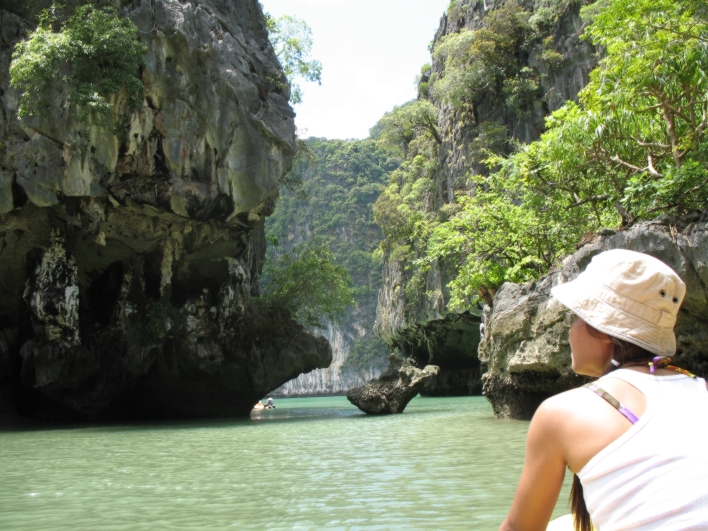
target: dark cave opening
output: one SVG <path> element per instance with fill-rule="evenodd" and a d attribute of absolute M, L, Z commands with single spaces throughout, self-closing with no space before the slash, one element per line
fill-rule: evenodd
<path fill-rule="evenodd" d="M 153 253 L 145 256 L 143 264 L 143 276 L 145 284 L 145 295 L 153 300 L 158 301 L 161 295 L 160 287 L 161 279 L 161 269 L 162 257 L 161 253 Z"/>
<path fill-rule="evenodd" d="M 159 135 L 155 134 L 156 139 L 156 150 L 153 159 L 154 166 L 154 170 L 155 174 L 167 176 L 171 175 L 166 159 L 163 148 L 163 138 Z"/>
<path fill-rule="evenodd" d="M 208 290 L 210 299 L 207 303 L 212 305 L 215 301 L 221 287 L 229 278 L 229 272 L 226 260 L 204 260 L 197 262 L 190 262 L 183 267 L 172 278 L 172 294 L 171 301 L 174 306 L 181 307 L 190 299 L 196 299 L 204 294 L 204 290 Z"/>
<path fill-rule="evenodd" d="M 24 206 L 28 201 L 28 197 L 24 189 L 17 183 L 16 179 L 13 179 L 12 184 L 13 208 L 18 208 Z"/>
<path fill-rule="evenodd" d="M 87 292 L 88 305 L 93 322 L 105 326 L 109 325 L 119 296 L 123 281 L 124 273 L 124 267 L 122 261 L 118 261 L 111 264 L 101 273 L 93 278 Z"/>

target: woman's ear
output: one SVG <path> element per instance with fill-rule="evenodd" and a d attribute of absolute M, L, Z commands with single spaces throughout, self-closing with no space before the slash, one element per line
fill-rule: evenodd
<path fill-rule="evenodd" d="M 598 338 L 604 343 L 611 344 L 613 344 L 613 342 L 610 336 L 604 333 L 602 333 L 602 337 Z"/>
<path fill-rule="evenodd" d="M 604 343 L 613 344 L 611 337 L 607 334 L 603 332 L 598 330 L 587 323 L 584 320 L 583 323 L 586 327 L 590 335 Z"/>

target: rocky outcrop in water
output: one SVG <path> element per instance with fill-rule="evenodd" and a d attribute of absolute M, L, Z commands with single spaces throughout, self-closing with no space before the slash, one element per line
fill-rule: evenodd
<path fill-rule="evenodd" d="M 281 177 L 289 170 L 294 150 L 294 124 L 288 89 L 273 81 L 283 74 L 269 43 L 260 6 L 255 0 L 224 1 L 116 0 L 110 4 L 135 23 L 148 50 L 142 75 L 146 96 L 140 109 L 130 114 L 120 97 L 115 102 L 118 114 L 126 118 L 124 130 L 115 133 L 76 122 L 73 108 L 63 104 L 62 86 L 51 87 L 49 117 L 17 120 L 18 95 L 9 85 L 8 70 L 13 46 L 31 30 L 37 13 L 52 2 L 42 0 L 34 3 L 4 3 L 0 13 L 0 162 L 0 292 L 0 408 L 40 418 L 233 415 L 247 414 L 257 399 L 291 378 L 331 362 L 331 350 L 324 339 L 312 337 L 285 316 L 261 312 L 257 321 L 246 310 L 249 298 L 258 293 L 258 277 L 266 247 L 262 220 L 272 212 Z"/>
<path fill-rule="evenodd" d="M 430 364 L 421 370 L 417 368 L 408 360 L 404 360 L 395 354 L 391 354 L 388 368 L 377 378 L 360 387 L 350 389 L 347 394 L 348 400 L 364 412 L 368 414 L 380 414 L 401 413 L 410 401 L 420 392 L 427 381 L 439 374 L 439 367 Z"/>
<path fill-rule="evenodd" d="M 565 260 L 561 269 L 530 283 L 520 285 L 505 283 L 494 296 L 493 309 L 486 307 L 483 334 L 479 349 L 480 359 L 490 367 L 484 378 L 484 393 L 491 402 L 496 416 L 504 418 L 530 418 L 542 400 L 552 395 L 580 385 L 585 380 L 571 372 L 568 329 L 563 323 L 563 306 L 550 296 L 550 288 L 573 279 L 587 266 L 594 255 L 606 250 L 620 248 L 643 252 L 659 258 L 673 268 L 687 285 L 687 295 L 678 316 L 676 327 L 677 347 L 675 363 L 702 376 L 708 375 L 708 331 L 705 324 L 708 319 L 708 247 L 706 214 L 676 220 L 664 218 L 640 224 L 622 232 L 606 231 Z"/>
<path fill-rule="evenodd" d="M 436 216 L 444 216 L 443 207 L 453 202 L 454 195 L 469 174 L 485 174 L 488 170 L 483 160 L 487 156 L 480 153 L 478 140 L 495 127 L 502 127 L 508 139 L 524 142 L 536 140 L 544 128 L 544 118 L 569 100 L 576 100 L 579 92 L 587 83 L 596 59 L 592 45 L 580 39 L 583 23 L 579 15 L 580 2 L 557 2 L 556 7 L 566 5 L 554 20 L 547 39 L 519 52 L 525 65 L 538 80 L 539 90 L 525 113 L 517 113 L 507 105 L 496 91 L 489 91 L 477 103 L 458 109 L 435 99 L 434 94 L 420 93 L 419 98 L 429 99 L 437 108 L 440 133 L 439 158 L 433 184 L 423 200 L 426 212 Z M 383 285 L 380 289 L 375 330 L 388 344 L 414 360 L 419 367 L 433 362 L 440 367 L 440 373 L 422 393 L 456 395 L 479 394 L 482 386 L 480 377 L 485 368 L 477 356 L 482 308 L 474 308 L 461 314 L 450 309 L 447 285 L 451 277 L 446 264 L 439 262 L 431 265 L 418 288 L 410 289 L 416 282 L 411 276 L 411 263 L 386 253 L 384 257 Z M 485 27 L 487 15 L 509 2 L 505 0 L 488 0 L 484 2 L 460 0 L 450 5 L 447 14 L 443 16 L 432 46 L 437 46 L 444 37 L 463 30 L 476 30 Z M 429 73 L 423 75 L 420 86 L 444 74 L 444 64 L 434 59 Z M 546 2 L 530 1 L 520 3 L 535 14 L 549 6 Z M 557 56 L 554 62 L 545 59 L 548 45 Z"/>

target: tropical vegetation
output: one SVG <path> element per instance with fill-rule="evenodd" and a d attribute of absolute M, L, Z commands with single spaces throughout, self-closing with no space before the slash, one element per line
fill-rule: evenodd
<path fill-rule="evenodd" d="M 354 302 L 352 297 L 351 278 L 347 270 L 335 262 L 334 255 L 322 238 L 315 238 L 297 245 L 266 262 L 261 279 L 263 287 L 261 295 L 257 298 L 258 302 L 287 311 L 297 322 L 306 327 L 324 327 L 326 322 L 339 322 L 344 315 L 347 308 Z"/>
<path fill-rule="evenodd" d="M 10 83 L 20 94 L 18 113 L 20 117 L 35 116 L 46 116 L 49 106 L 51 88 L 59 86 L 64 92 L 65 104 L 76 108 L 76 116 L 79 121 L 111 129 L 115 128 L 114 104 L 117 97 L 124 96 L 130 108 L 135 108 L 143 101 L 143 85 L 138 71 L 143 64 L 147 47 L 137 40 L 137 28 L 130 20 L 119 16 L 114 8 L 89 5 L 79 6 L 70 16 L 66 16 L 64 9 L 56 5 L 41 12 L 38 27 L 16 45 L 10 67 Z"/>
<path fill-rule="evenodd" d="M 378 290 L 381 284 L 381 257 L 376 251 L 381 238 L 381 231 L 374 222 L 371 206 L 379 195 L 390 172 L 400 164 L 400 159 L 388 151 L 379 149 L 374 140 L 328 140 L 312 138 L 304 141 L 308 155 L 296 159 L 290 180 L 299 180 L 302 184 L 300 190 L 283 188 L 275 213 L 266 220 L 267 237 L 270 242 L 267 258 L 268 262 L 278 261 L 291 250 L 315 241 L 330 248 L 332 261 L 351 275 L 354 306 L 348 310 L 346 321 L 357 320 L 367 333 L 355 342 L 347 360 L 347 366 L 357 369 L 367 366 L 383 365 L 388 356 L 388 348 L 377 338 L 371 337 L 375 316 Z M 327 288 L 313 286 L 327 297 L 333 296 Z"/>
<path fill-rule="evenodd" d="M 428 267 L 443 264 L 451 271 L 450 305 L 463 310 L 483 300 L 488 302 L 502 282 L 531 280 L 552 269 L 582 241 L 604 227 L 619 229 L 662 214 L 678 216 L 706 206 L 708 198 L 708 39 L 708 9 L 699 0 L 602 0 L 584 7 L 581 13 L 588 25 L 581 38 L 588 39 L 602 54 L 577 102 L 569 102 L 546 118 L 546 130 L 539 140 L 523 146 L 508 133 L 505 123 L 475 123 L 478 134 L 469 146 L 468 173 L 461 182 L 449 184 L 454 193 L 447 197 L 436 187 L 440 154 L 433 136 L 427 131 L 408 140 L 399 135 L 399 143 L 408 142 L 406 159 L 374 207 L 385 237 L 381 246 L 391 258 L 404 260 L 412 277 L 406 289 L 419 290 Z M 549 21 L 561 3 L 552 4 L 542 18 L 538 16 L 544 2 L 536 2 L 534 12 L 513 1 L 487 15 L 487 26 L 476 30 L 465 30 L 442 39 L 432 52 L 444 69 L 428 76 L 428 91 L 438 106 L 448 105 L 461 117 L 482 102 L 501 101 L 504 107 L 521 118 L 537 95 L 537 72 L 525 70 L 524 56 L 532 46 L 544 51 L 548 66 L 562 64 L 549 44 Z"/>
<path fill-rule="evenodd" d="M 303 94 L 301 88 L 295 80 L 301 78 L 307 81 L 321 83 L 321 75 L 322 67 L 321 63 L 310 57 L 313 43 L 311 28 L 304 20 L 288 15 L 276 18 L 267 13 L 264 13 L 270 41 L 283 70 L 285 76 L 291 88 L 290 101 L 294 104 L 301 103 Z M 284 86 L 277 77 L 271 80 L 282 89 Z"/>

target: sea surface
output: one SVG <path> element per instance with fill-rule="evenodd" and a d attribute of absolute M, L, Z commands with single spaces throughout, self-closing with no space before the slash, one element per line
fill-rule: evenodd
<path fill-rule="evenodd" d="M 26 431 L 0 432 L 0 530 L 220 530 L 496 530 L 509 508 L 521 470 L 528 422 L 494 419 L 490 405 L 483 397 L 414 398 L 403 414 L 377 417 L 365 416 L 343 397 L 278 399 L 276 409 L 254 412 L 250 419 L 84 427 Z M 554 518 L 568 512 L 569 473 Z"/>

